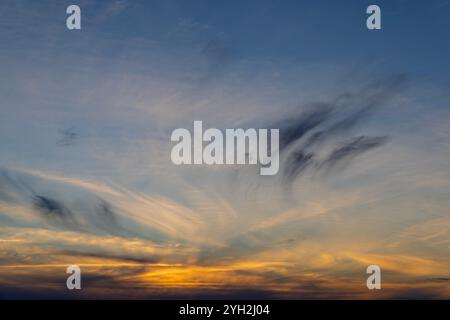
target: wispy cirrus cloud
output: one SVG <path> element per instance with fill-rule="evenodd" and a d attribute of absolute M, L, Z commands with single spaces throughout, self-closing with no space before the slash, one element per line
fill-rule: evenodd
<path fill-rule="evenodd" d="M 336 37 L 334 27 L 324 28 L 328 41 L 311 41 L 309 17 L 297 18 L 303 11 L 264 3 L 259 11 L 242 4 L 242 10 L 232 10 L 233 28 L 223 26 L 223 16 L 232 14 L 225 7 L 218 11 L 207 4 L 192 10 L 184 4 L 162 3 L 149 7 L 148 2 L 109 2 L 81 1 L 84 29 L 78 34 L 64 30 L 65 8 L 61 3 L 2 1 L 0 8 L 0 67 L 7 76 L 0 81 L 0 166 L 0 283 L 4 296 L 72 296 L 64 291 L 66 264 L 80 264 L 86 277 L 86 297 L 254 297 L 373 298 L 364 287 L 366 263 L 378 263 L 389 272 L 382 297 L 447 297 L 448 259 L 449 171 L 448 89 L 437 80 L 445 70 L 444 50 L 432 53 L 432 60 L 425 64 L 426 48 L 423 44 L 415 64 L 410 44 L 401 43 L 393 49 L 380 50 L 378 42 L 359 44 L 349 49 L 350 29 L 343 38 Z M 191 128 L 193 121 L 201 119 L 210 128 L 280 128 L 282 160 L 280 175 L 266 180 L 255 173 L 255 167 L 175 166 L 170 162 L 170 132 L 178 127 Z M 365 46 L 373 53 L 405 48 L 408 59 L 393 60 L 357 54 Z M 440 71 L 424 81 L 417 66 L 431 65 L 436 62 Z M 440 36 L 435 44 L 428 36 L 429 48 L 443 45 Z M 336 46 L 332 39 L 344 41 L 347 46 Z M 288 32 L 299 32 L 294 42 Z M 338 47 L 348 48 L 344 56 Z"/>

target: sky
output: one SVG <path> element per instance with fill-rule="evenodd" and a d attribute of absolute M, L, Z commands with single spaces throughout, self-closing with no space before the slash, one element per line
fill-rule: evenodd
<path fill-rule="evenodd" d="M 315 299 L 450 298 L 450 0 L 420 1 L 154 1 L 96 0 L 56 1 L 1 0 L 0 11 L 0 298 L 114 299 L 231 298 Z M 255 165 L 174 165 L 170 160 L 172 130 L 179 128 L 192 129 L 194 120 L 201 120 L 207 128 L 280 128 L 280 172 L 274 176 L 260 176 Z M 366 7 L 373 3 L 381 7 L 382 30 L 366 29 Z M 81 6 L 81 30 L 66 29 L 66 8 L 73 3 Z M 368 290 L 366 268 L 374 263 L 382 269 L 382 290 Z M 82 290 L 66 289 L 67 266 L 78 265 L 82 271 Z"/>

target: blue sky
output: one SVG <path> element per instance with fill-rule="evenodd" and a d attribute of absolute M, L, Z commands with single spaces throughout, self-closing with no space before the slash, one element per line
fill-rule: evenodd
<path fill-rule="evenodd" d="M 68 293 L 52 286 L 60 280 L 54 271 L 68 264 L 80 264 L 90 275 L 86 296 L 101 297 L 112 295 L 100 278 L 106 269 L 117 287 L 116 296 L 129 294 L 128 288 L 138 288 L 138 297 L 184 296 L 186 285 L 196 294 L 239 296 L 242 292 L 273 297 L 344 297 L 373 298 L 363 285 L 366 265 L 375 263 L 387 272 L 384 297 L 430 296 L 449 297 L 446 280 L 450 264 L 449 165 L 450 148 L 449 111 L 450 1 L 377 1 L 382 11 L 382 31 L 368 31 L 365 10 L 371 1 L 78 1 L 82 14 L 82 31 L 69 31 L 65 27 L 67 1 L 3 1 L 0 5 L 0 130 L 0 282 L 5 296 L 61 296 Z M 202 120 L 209 128 L 278 127 L 281 140 L 292 130 L 310 126 L 313 119 L 324 119 L 291 142 L 281 158 L 280 174 L 273 178 L 260 177 L 254 167 L 174 166 L 170 160 L 170 133 L 176 128 L 192 128 L 193 120 Z M 34 272 L 12 272 L 13 268 L 44 269 L 42 286 L 20 289 L 36 281 Z"/>

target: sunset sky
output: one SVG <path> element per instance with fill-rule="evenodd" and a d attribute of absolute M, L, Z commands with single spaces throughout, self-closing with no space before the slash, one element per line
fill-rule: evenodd
<path fill-rule="evenodd" d="M 275 1 L 89 0 L 53 1 L 1 0 L 0 11 L 0 298 L 241 298 L 308 299 L 450 298 L 450 1 Z M 172 130 L 180 127 L 192 130 L 194 120 L 201 120 L 207 128 L 280 128 L 280 172 L 274 176 L 261 176 L 255 165 L 174 165 L 170 159 Z M 66 289 L 66 267 L 77 264 L 82 269 L 82 291 Z M 382 12 L 382 30 L 366 29 L 366 7 L 378 3 Z M 82 30 L 66 29 L 66 7 L 72 3 L 81 7 Z M 373 263 L 382 270 L 382 290 L 368 290 L 366 268 Z"/>

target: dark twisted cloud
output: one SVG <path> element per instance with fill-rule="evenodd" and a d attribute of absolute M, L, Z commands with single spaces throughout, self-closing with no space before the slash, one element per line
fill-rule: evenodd
<path fill-rule="evenodd" d="M 317 109 L 305 114 L 301 114 L 288 119 L 284 120 L 277 124 L 272 127 L 276 128 L 280 128 L 280 140 L 279 144 L 280 152 L 282 152 L 289 146 L 303 137 L 304 135 L 324 122 L 331 116 L 332 108 L 330 105 L 315 105 L 313 108 Z"/>
<path fill-rule="evenodd" d="M 131 233 L 122 225 L 123 221 L 112 204 L 96 195 L 85 190 L 77 190 L 76 195 L 68 199 L 56 190 L 60 188 L 70 188 L 66 192 L 75 191 L 69 187 L 56 183 L 52 184 L 45 180 L 32 175 L 22 173 L 12 170 L 0 169 L 0 201 L 29 206 L 46 222 L 50 225 L 61 228 L 81 232 L 94 233 L 98 232 L 120 236 L 127 236 Z"/>
<path fill-rule="evenodd" d="M 378 147 L 384 144 L 388 140 L 387 137 L 370 137 L 360 136 L 354 138 L 349 142 L 338 148 L 334 150 L 322 164 L 324 166 L 331 167 L 335 165 L 340 162 L 347 161 L 356 156 L 371 149 Z"/>
<path fill-rule="evenodd" d="M 72 212 L 67 208 L 63 204 L 57 200 L 49 198 L 44 196 L 36 195 L 33 200 L 33 204 L 36 209 L 49 223 L 54 225 L 67 227 L 71 229 L 78 229 L 80 225 L 78 221 L 75 218 Z"/>
<path fill-rule="evenodd" d="M 283 120 L 270 125 L 269 128 L 280 128 L 280 144 L 279 148 L 282 159 L 281 167 L 284 181 L 289 183 L 296 179 L 304 170 L 311 168 L 317 170 L 326 167 L 328 173 L 336 164 L 349 161 L 356 156 L 374 148 L 381 146 L 388 141 L 388 136 L 374 137 L 363 135 L 351 137 L 352 130 L 363 123 L 377 110 L 382 107 L 399 93 L 404 87 L 407 82 L 407 77 L 401 74 L 391 76 L 373 83 L 354 93 L 345 92 L 328 102 L 315 102 L 298 114 L 291 115 Z M 326 143 L 336 144 L 336 140 L 338 144 L 326 158 L 319 156 L 323 151 L 322 146 Z"/>
<path fill-rule="evenodd" d="M 313 158 L 314 155 L 311 153 L 306 154 L 301 151 L 295 151 L 290 154 L 285 162 L 285 167 L 283 171 L 284 178 L 289 179 L 293 179 L 298 176 L 301 172 L 314 163 Z"/>

